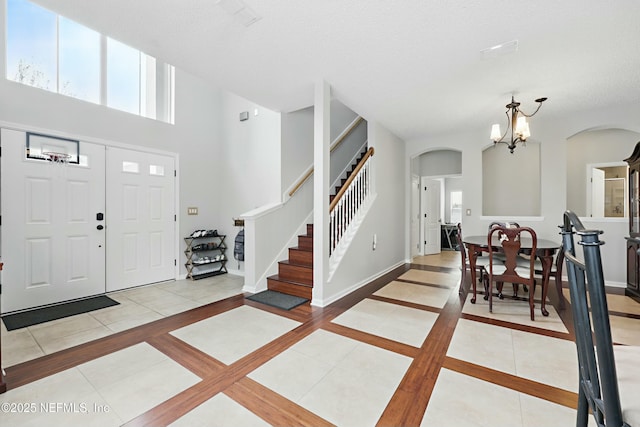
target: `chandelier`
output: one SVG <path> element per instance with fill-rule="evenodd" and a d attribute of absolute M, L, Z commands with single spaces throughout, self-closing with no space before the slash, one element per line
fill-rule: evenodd
<path fill-rule="evenodd" d="M 491 131 L 491 138 L 494 142 L 494 146 L 501 142 L 507 144 L 507 148 L 513 153 L 517 143 L 521 142 L 525 142 L 530 135 L 529 125 L 526 119 L 535 115 L 540 109 L 542 104 L 547 98 L 545 97 L 534 100 L 538 103 L 537 109 L 531 114 L 527 114 L 519 109 L 520 103 L 515 101 L 513 95 L 510 103 L 506 105 L 507 127 L 503 135 L 501 132 L 499 124 L 493 124 Z M 511 128 L 511 136 L 509 141 L 504 139 Z"/>

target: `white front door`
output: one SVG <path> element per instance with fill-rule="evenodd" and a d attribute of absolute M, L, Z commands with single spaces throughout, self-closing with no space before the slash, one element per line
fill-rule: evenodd
<path fill-rule="evenodd" d="M 107 147 L 107 178 L 106 197 L 108 209 L 107 216 L 108 223 L 107 232 L 108 251 L 107 256 L 107 292 L 155 282 L 175 279 L 175 247 L 175 162 L 173 157 L 116 148 Z"/>
<path fill-rule="evenodd" d="M 441 181 L 427 178 L 422 178 L 422 185 L 423 189 L 422 196 L 423 227 L 424 233 L 424 255 L 441 253 L 441 207 L 440 203 L 441 185 Z"/>
<path fill-rule="evenodd" d="M 2 151 L 1 164 L 2 168 L 1 201 L 3 213 L 2 235 L 3 285 L 2 312 L 4 313 L 104 293 L 105 289 L 105 231 L 97 228 L 105 222 L 98 221 L 98 214 L 105 212 L 105 167 L 103 146 L 83 142 L 79 144 L 80 164 L 58 165 L 41 160 L 26 158 L 26 132 L 1 129 Z"/>

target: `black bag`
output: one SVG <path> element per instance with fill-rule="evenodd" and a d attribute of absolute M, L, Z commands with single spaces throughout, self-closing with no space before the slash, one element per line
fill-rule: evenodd
<path fill-rule="evenodd" d="M 239 261 L 244 261 L 244 229 L 240 230 L 235 239 L 234 252 L 234 258 Z"/>

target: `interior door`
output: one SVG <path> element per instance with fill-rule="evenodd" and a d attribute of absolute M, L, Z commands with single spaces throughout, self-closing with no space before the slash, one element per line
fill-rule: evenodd
<path fill-rule="evenodd" d="M 57 165 L 43 160 L 26 158 L 26 132 L 1 129 L 2 151 L 1 161 L 2 171 L 1 198 L 3 227 L 2 252 L 4 265 L 2 309 L 3 313 L 104 293 L 105 289 L 105 231 L 97 228 L 101 224 L 96 215 L 105 211 L 104 182 L 104 146 L 79 142 L 80 164 Z"/>
<path fill-rule="evenodd" d="M 424 243 L 424 255 L 441 253 L 441 226 L 442 222 L 441 215 L 441 181 L 423 177 L 421 184 L 423 189 L 422 194 L 422 211 Z"/>
<path fill-rule="evenodd" d="M 599 218 L 605 218 L 605 173 L 603 170 L 596 168 L 591 168 L 591 199 L 589 216 Z"/>
<path fill-rule="evenodd" d="M 412 176 L 411 191 L 411 203 L 410 226 L 410 256 L 412 258 L 420 253 L 420 243 L 419 245 L 420 237 L 419 231 L 420 215 L 420 182 L 418 176 Z"/>
<path fill-rule="evenodd" d="M 108 251 L 107 256 L 107 291 L 113 291 L 140 285 L 175 279 L 176 260 L 175 237 L 175 162 L 173 157 L 130 150 L 108 147 L 106 164 L 107 178 L 106 197 L 108 209 L 107 216 L 109 223 L 107 230 Z"/>

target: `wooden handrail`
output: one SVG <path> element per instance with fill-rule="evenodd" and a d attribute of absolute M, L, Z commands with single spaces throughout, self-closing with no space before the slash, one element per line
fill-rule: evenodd
<path fill-rule="evenodd" d="M 355 178 L 357 174 L 364 165 L 369 158 L 369 157 L 373 156 L 374 152 L 374 148 L 372 146 L 366 153 L 365 155 L 359 163 L 346 181 L 341 187 L 339 191 L 336 195 L 333 200 L 330 204 L 329 211 L 331 212 L 344 194 L 351 183 Z"/>
<path fill-rule="evenodd" d="M 289 197 L 292 197 L 300 188 L 313 173 L 314 172 L 314 168 L 312 166 L 311 168 L 296 185 L 289 193 Z"/>
<path fill-rule="evenodd" d="M 342 133 L 330 147 L 330 153 L 334 151 L 346 138 L 364 119 L 360 116 L 358 116 Z M 289 197 L 293 196 L 314 172 L 314 168 L 312 166 L 311 169 L 303 176 L 289 193 Z"/>
<path fill-rule="evenodd" d="M 360 116 L 358 116 L 336 139 L 336 141 L 332 144 L 330 148 L 330 152 L 332 152 L 340 146 L 341 144 L 346 138 L 364 119 Z"/>

